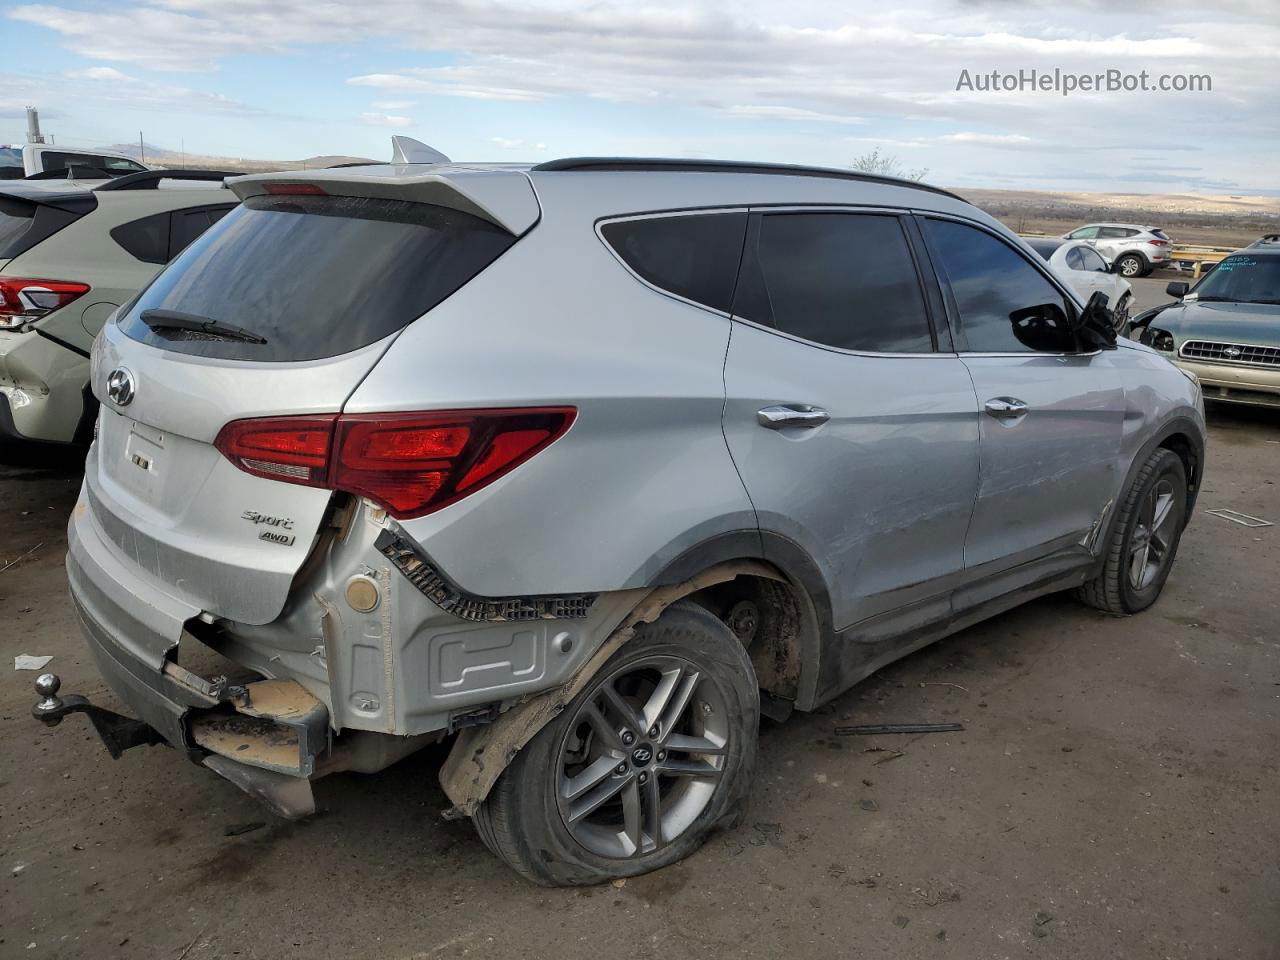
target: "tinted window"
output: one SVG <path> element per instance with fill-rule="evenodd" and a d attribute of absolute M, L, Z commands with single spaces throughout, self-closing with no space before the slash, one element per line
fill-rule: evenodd
<path fill-rule="evenodd" d="M 603 236 L 628 266 L 649 283 L 686 299 L 726 312 L 730 309 L 747 221 L 746 213 L 732 213 L 649 218 L 608 223 L 602 227 Z"/>
<path fill-rule="evenodd" d="M 21 149 L 9 147 L 0 147 L 0 180 L 9 179 L 20 179 L 25 177 L 25 173 Z"/>
<path fill-rule="evenodd" d="M 1068 235 L 1072 239 L 1091 239 L 1098 236 L 1099 227 L 1093 226 L 1089 226 L 1077 230 Z"/>
<path fill-rule="evenodd" d="M 169 223 L 170 215 L 167 211 L 145 217 L 118 226 L 109 231 L 112 239 L 138 260 L 149 263 L 162 264 L 168 262 Z"/>
<path fill-rule="evenodd" d="M 950 283 L 958 313 L 959 332 L 968 352 L 1012 352 L 1041 351 L 1066 352 L 1074 349 L 1074 338 L 1066 328 L 1068 303 L 1059 291 L 1012 247 L 988 233 L 958 222 L 926 219 L 926 231 L 937 262 Z"/>
<path fill-rule="evenodd" d="M 195 241 L 143 291 L 119 324 L 131 338 L 171 351 L 220 358 L 277 361 L 314 359 L 339 355 L 374 342 L 411 323 L 476 275 L 516 241 L 508 232 L 478 217 L 434 205 L 377 199 L 301 195 L 253 197 L 234 209 Z M 150 309 L 184 312 L 250 331 L 268 340 L 265 344 L 215 338 L 200 332 L 148 328 L 139 315 Z"/>
<path fill-rule="evenodd" d="M 36 209 L 36 204 L 13 197 L 0 195 L 0 252 L 5 251 L 32 226 Z"/>
<path fill-rule="evenodd" d="M 1085 266 L 1080 247 L 1076 247 L 1068 251 L 1065 258 L 1065 262 L 1069 268 L 1077 270 L 1084 270 Z"/>
<path fill-rule="evenodd" d="M 1032 238 L 1027 240 L 1029 246 L 1046 261 L 1050 259 L 1061 245 L 1063 240 Z"/>
<path fill-rule="evenodd" d="M 40 155 L 43 171 L 64 170 L 71 166 L 104 170 L 116 175 L 139 172 L 147 169 L 142 165 L 127 159 L 82 153 L 67 153 L 55 151 L 42 151 Z"/>
<path fill-rule="evenodd" d="M 1136 235 L 1138 231 L 1117 227 L 1101 227 L 1098 236 L 1101 238 L 1123 238 Z"/>
<path fill-rule="evenodd" d="M 235 204 L 227 204 L 214 207 L 174 211 L 171 215 L 168 254 L 168 259 L 174 258 L 206 230 L 233 208 Z"/>
<path fill-rule="evenodd" d="M 879 352 L 931 352 L 934 344 L 913 258 L 897 217 L 834 213 L 762 214 L 744 262 L 734 314 L 818 343 L 846 349 Z"/>

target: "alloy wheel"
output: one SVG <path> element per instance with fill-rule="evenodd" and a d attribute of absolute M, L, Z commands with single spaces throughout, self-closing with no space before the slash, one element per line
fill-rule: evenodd
<path fill-rule="evenodd" d="M 1128 577 L 1130 586 L 1137 590 L 1145 589 L 1155 581 L 1171 557 L 1170 548 L 1174 534 L 1174 485 L 1169 479 L 1162 479 L 1152 487 L 1137 518 L 1129 549 Z"/>
<path fill-rule="evenodd" d="M 626 664 L 594 685 L 581 701 L 558 750 L 556 800 L 563 823 L 575 840 L 590 852 L 602 857 L 621 859 L 650 854 L 678 839 L 710 804 L 723 774 L 733 733 L 724 698 L 716 683 L 693 663 L 675 655 L 661 655 Z"/>

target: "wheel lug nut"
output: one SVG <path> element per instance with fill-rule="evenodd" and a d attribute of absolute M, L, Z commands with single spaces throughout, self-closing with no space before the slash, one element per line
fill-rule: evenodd
<path fill-rule="evenodd" d="M 665 761 L 666 757 L 665 751 L 659 751 L 656 756 L 656 759 L 660 762 Z"/>
<path fill-rule="evenodd" d="M 619 763 L 616 769 L 616 774 L 623 775 L 627 773 L 628 768 L 626 762 L 621 762 L 623 763 Z"/>
<path fill-rule="evenodd" d="M 648 736 L 655 738 L 659 735 L 659 728 L 656 724 L 650 728 Z"/>
<path fill-rule="evenodd" d="M 638 780 L 640 784 L 644 784 L 648 781 L 648 774 L 643 772 L 639 774 Z"/>
<path fill-rule="evenodd" d="M 635 740 L 635 736 L 631 731 L 626 731 L 621 735 L 622 742 L 626 745 L 631 745 Z"/>

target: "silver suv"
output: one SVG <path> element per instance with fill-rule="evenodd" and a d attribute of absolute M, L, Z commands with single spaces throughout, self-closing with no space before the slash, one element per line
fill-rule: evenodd
<path fill-rule="evenodd" d="M 1145 276 L 1158 267 L 1168 265 L 1173 242 L 1165 232 L 1157 227 L 1117 223 L 1100 223 L 1084 226 L 1064 235 L 1061 239 L 1086 241 L 1113 263 L 1117 272 L 1126 279 Z"/>
<path fill-rule="evenodd" d="M 1196 383 L 1150 349 L 1115 337 L 1107 311 L 1081 303 L 1014 234 L 957 196 L 917 184 L 831 170 L 691 161 L 575 159 L 529 167 L 395 164 L 233 179 L 242 204 L 195 242 L 105 328 L 94 348 L 92 384 L 103 405 L 81 497 L 69 525 L 68 578 L 90 650 L 132 720 L 59 691 L 56 676 L 40 678 L 40 720 L 86 711 L 113 751 L 163 741 L 292 817 L 313 811 L 312 780 L 338 770 L 375 771 L 427 743 L 450 742 L 440 777 L 453 817 L 472 816 L 488 847 L 532 881 L 576 885 L 642 873 L 680 859 L 740 812 L 751 788 L 759 717 L 817 708 L 894 659 L 1027 599 L 1066 588 L 1113 615 L 1140 612 L 1159 596 L 1197 493 L 1204 456 L 1204 419 Z M 202 666 L 208 647 L 226 659 L 217 674 Z"/>

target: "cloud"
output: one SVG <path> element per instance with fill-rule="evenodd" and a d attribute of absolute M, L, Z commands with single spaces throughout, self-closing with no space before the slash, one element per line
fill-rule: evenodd
<path fill-rule="evenodd" d="M 728 107 L 728 114 L 737 117 L 766 120 L 812 121 L 846 124 L 859 124 L 865 122 L 865 118 L 843 114 L 819 111 L 791 106 L 754 104 L 756 105 L 733 105 Z"/>
<path fill-rule="evenodd" d="M 268 112 L 217 93 L 195 90 L 184 86 L 160 83 L 131 76 L 110 67 L 96 66 L 68 72 L 62 75 L 43 74 L 38 77 L 0 72 L 0 88 L 13 99 L 40 105 L 42 117 L 52 118 L 60 104 L 77 105 L 87 101 L 98 107 L 129 107 L 137 109 L 234 116 L 248 118 L 273 116 Z"/>
<path fill-rule="evenodd" d="M 1035 138 L 1017 134 L 993 134 L 974 132 L 958 132 L 937 137 L 938 142 L 948 143 L 969 144 L 988 146 L 1023 146 L 1039 143 Z"/>
<path fill-rule="evenodd" d="M 67 72 L 66 76 L 73 79 L 100 81 L 135 82 L 135 78 L 125 74 L 111 67 L 100 66 Z"/>
<path fill-rule="evenodd" d="M 416 101 L 412 100 L 381 100 L 375 101 L 371 104 L 375 109 L 390 110 L 407 109 L 416 105 Z"/>
<path fill-rule="evenodd" d="M 413 122 L 410 118 L 404 116 L 390 115 L 373 112 L 365 112 L 360 115 L 359 120 L 362 124 L 381 127 L 400 128 L 411 126 Z"/>
<path fill-rule="evenodd" d="M 489 142 L 493 143 L 503 149 L 512 149 L 521 146 L 524 140 L 497 136 L 489 137 Z"/>

